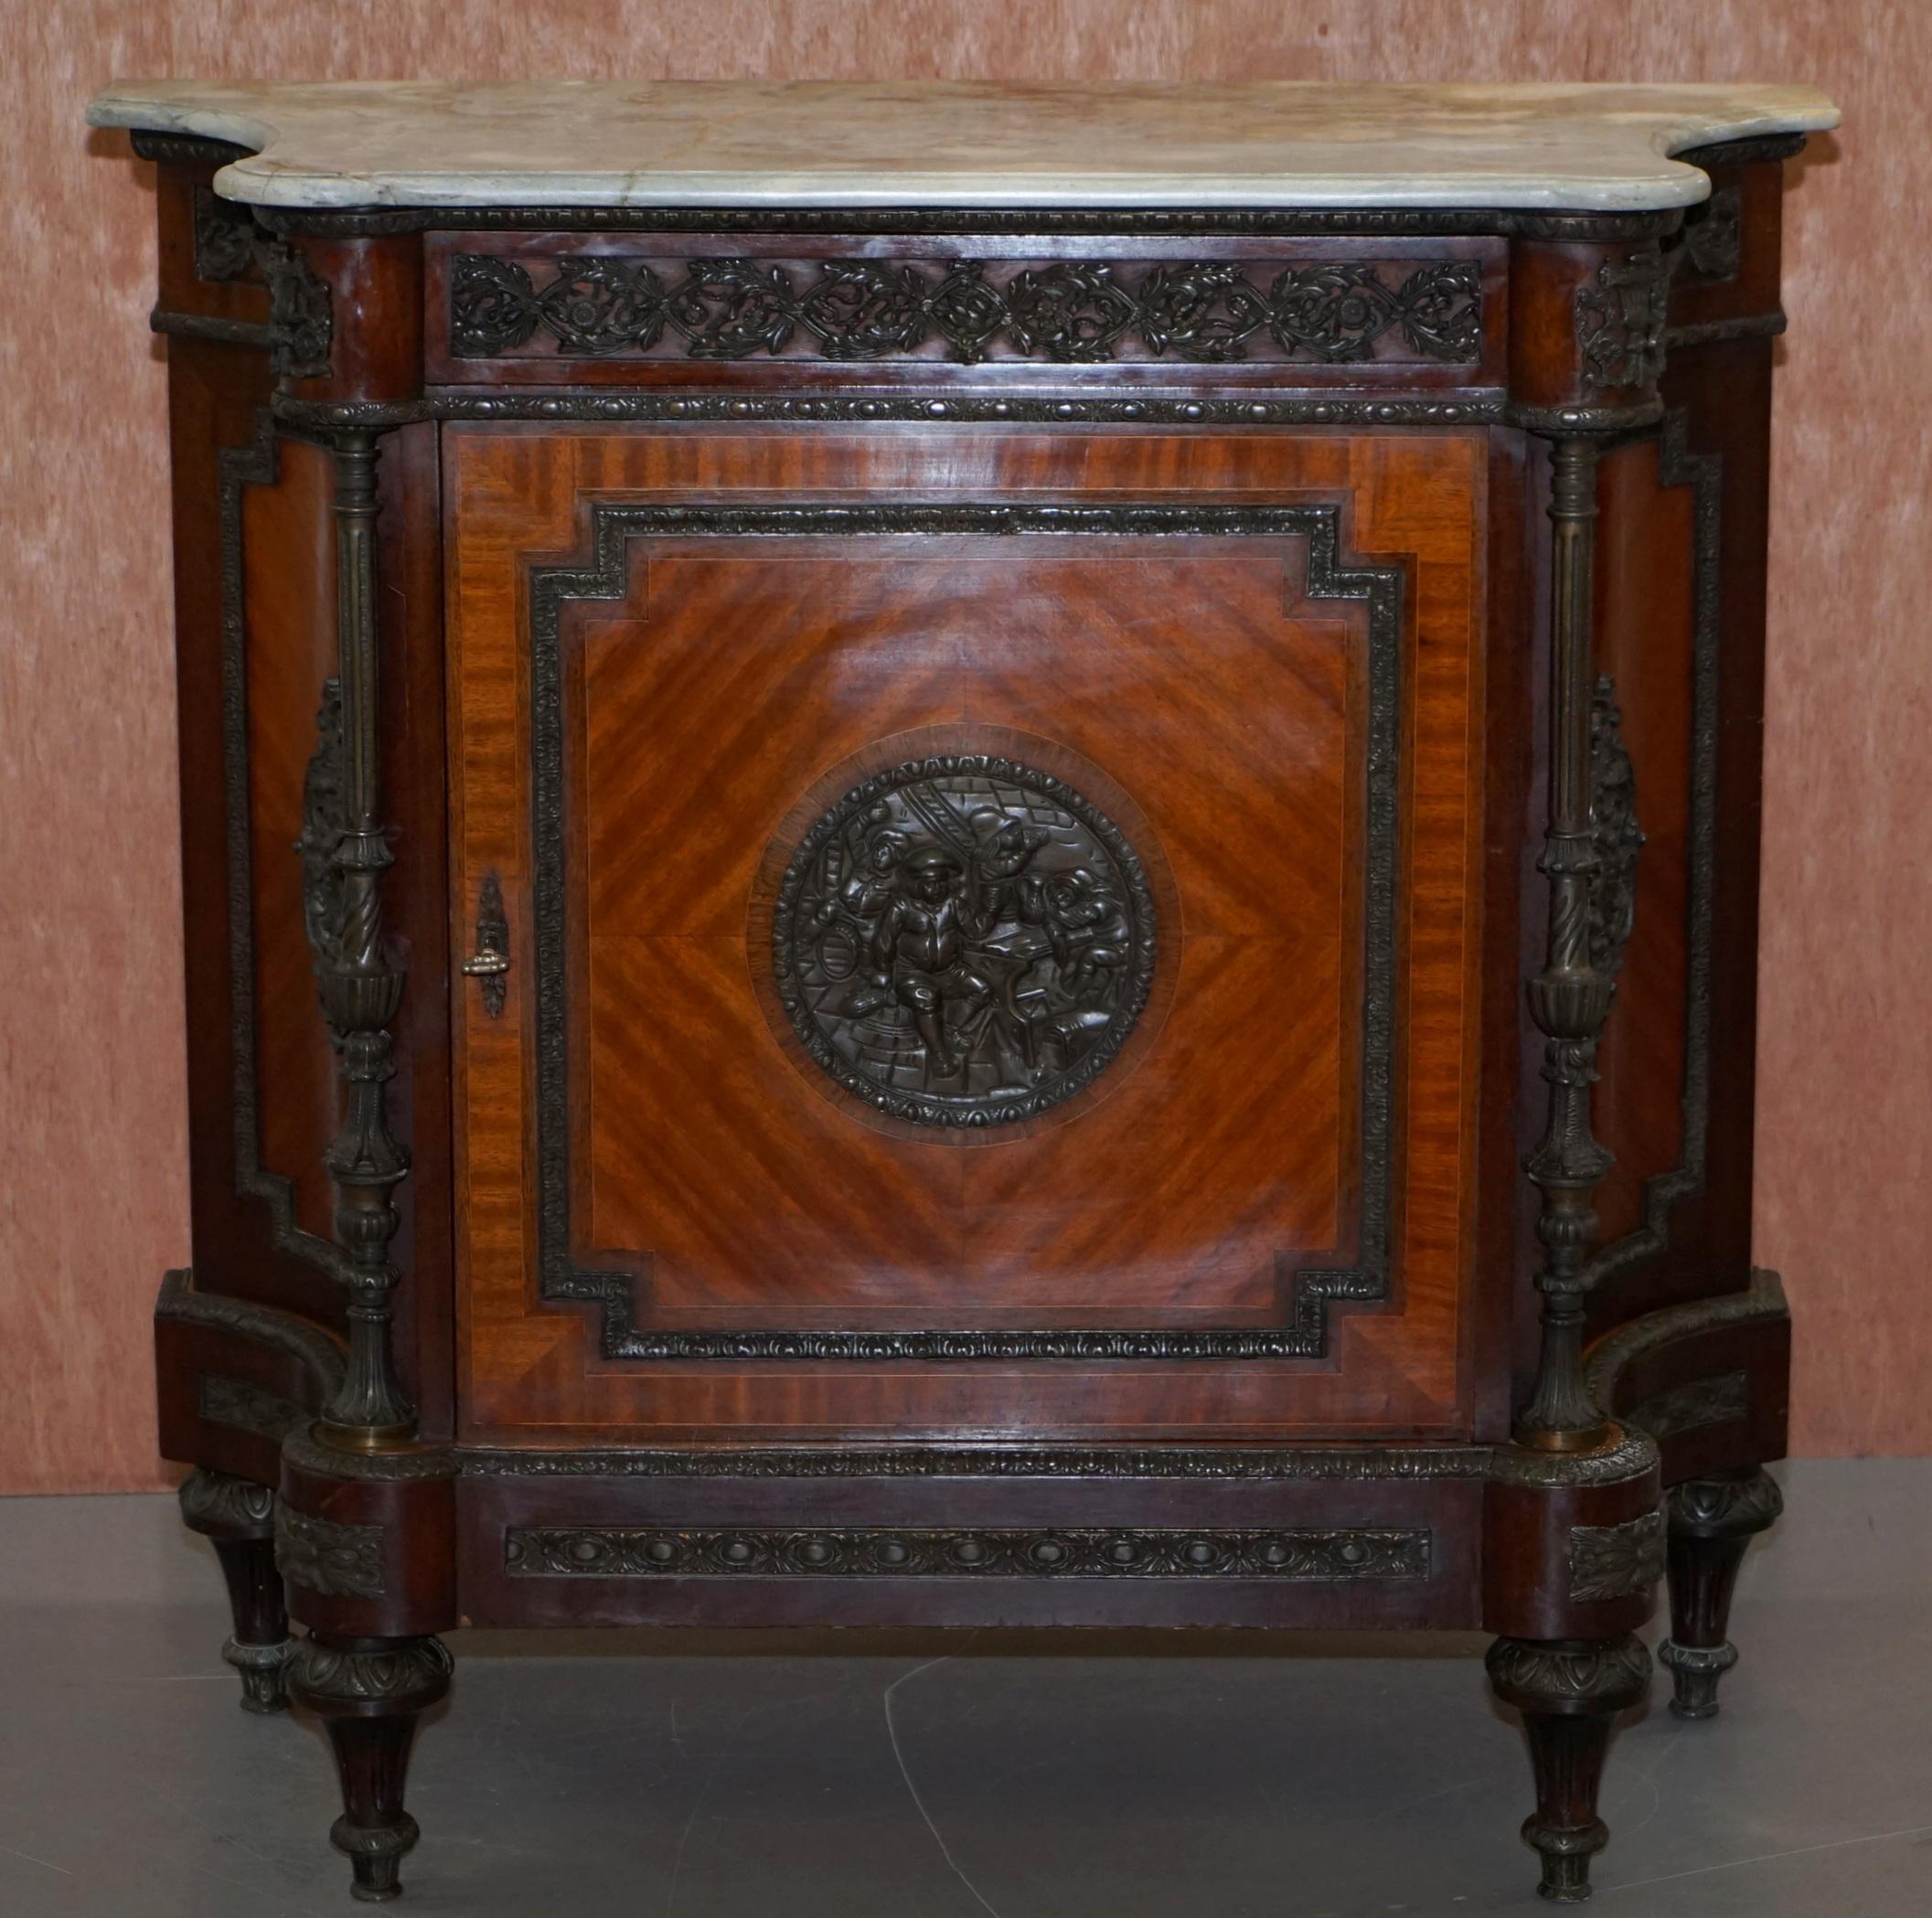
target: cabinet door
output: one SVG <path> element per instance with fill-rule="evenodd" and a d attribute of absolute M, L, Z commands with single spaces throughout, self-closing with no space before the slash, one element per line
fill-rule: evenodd
<path fill-rule="evenodd" d="M 503 946 L 509 969 L 466 984 L 456 1015 L 462 1418 L 472 1438 L 1130 1437 L 1468 1432 L 1478 1032 L 1481 575 L 1487 447 L 1481 433 L 448 429 L 454 927 L 458 958 Z"/>

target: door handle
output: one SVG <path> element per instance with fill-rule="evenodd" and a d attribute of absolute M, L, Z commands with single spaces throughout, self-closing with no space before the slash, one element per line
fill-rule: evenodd
<path fill-rule="evenodd" d="M 474 952 L 461 962 L 461 973 L 479 980 L 483 1007 L 488 1018 L 500 1018 L 507 1001 L 507 985 L 506 976 L 511 966 L 508 923 L 497 873 L 492 870 L 486 874 L 479 894 Z"/>

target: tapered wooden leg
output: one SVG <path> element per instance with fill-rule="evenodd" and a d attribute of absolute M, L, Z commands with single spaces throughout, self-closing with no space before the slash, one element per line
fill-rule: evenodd
<path fill-rule="evenodd" d="M 274 1713 L 287 1709 L 283 1673 L 291 1651 L 283 1583 L 276 1568 L 272 1539 L 223 1540 L 212 1540 L 228 1585 L 235 1630 L 222 1648 L 223 1658 L 241 1676 L 243 1710 L 256 1713 Z"/>
<path fill-rule="evenodd" d="M 185 1522 L 208 1538 L 217 1553 L 229 1591 L 234 1631 L 222 1648 L 223 1658 L 241 1675 L 243 1710 L 257 1713 L 272 1713 L 285 1709 L 283 1673 L 291 1650 L 283 1583 L 275 1566 L 272 1530 L 274 1495 L 267 1486 L 205 1468 L 197 1468 L 180 1488 L 179 1497 Z"/>
<path fill-rule="evenodd" d="M 1671 1619 L 1671 1636 L 1659 1647 L 1659 1659 L 1673 1673 L 1672 1711 L 1686 1719 L 1704 1719 L 1716 1715 L 1718 1679 L 1737 1662 L 1738 1654 L 1725 1636 L 1736 1576 L 1750 1538 L 1769 1527 L 1782 1512 L 1782 1498 L 1776 1483 L 1756 1468 L 1721 1477 L 1687 1481 L 1670 1488 L 1666 1502 L 1669 1524 L 1667 1568 Z"/>
<path fill-rule="evenodd" d="M 1498 1697 L 1522 1711 L 1534 1773 L 1538 1808 L 1522 1827 L 1522 1837 L 1542 1858 L 1539 1892 L 1554 1902 L 1580 1903 L 1590 1896 L 1589 1860 L 1607 1843 L 1607 1829 L 1596 1812 L 1602 1767 L 1614 1719 L 1643 1697 L 1651 1671 L 1649 1654 L 1634 1636 L 1606 1639 L 1541 1642 L 1502 1637 L 1492 1646 L 1485 1663 Z"/>
<path fill-rule="evenodd" d="M 322 1717 L 335 1754 L 346 1811 L 331 1828 L 331 1841 L 352 1863 L 351 1896 L 362 1902 L 386 1902 L 400 1894 L 400 1862 L 417 1842 L 420 1828 L 402 1805 L 408 1763 L 420 1714 L 447 1693 L 453 1664 L 446 1647 L 434 1637 L 393 1640 L 330 1638 L 313 1635 L 298 1646 L 289 1667 L 289 1683 L 297 1701 Z"/>

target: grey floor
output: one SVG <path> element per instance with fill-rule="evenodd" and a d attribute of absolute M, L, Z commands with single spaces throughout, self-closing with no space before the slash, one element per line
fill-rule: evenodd
<path fill-rule="evenodd" d="M 1076 1641 L 1010 1635 L 527 1635 L 454 1633 L 458 1691 L 420 1739 L 411 1796 L 425 1837 L 406 1868 L 406 1912 L 618 1918 L 1412 1918 L 1536 1911 L 1533 1860 L 1514 1835 L 1528 1805 L 1528 1765 L 1514 1721 L 1487 1705 L 1478 1638 L 1113 1637 Z M 12 1918 L 339 1918 L 354 1908 L 325 1833 L 336 1806 L 322 1734 L 302 1720 L 246 1718 L 216 1652 L 226 1624 L 216 1564 L 164 1497 L 0 1501 L 0 1910 Z M 1932 1911 L 1932 1461 L 1861 1461 L 1790 1466 L 1786 1520 L 1747 1560 L 1732 1630 L 1745 1655 L 1716 1722 L 1684 1726 L 1654 1702 L 1614 1746 L 1603 1806 L 1614 1838 L 1597 1870 L 1603 1918 L 1901 1918 Z"/>

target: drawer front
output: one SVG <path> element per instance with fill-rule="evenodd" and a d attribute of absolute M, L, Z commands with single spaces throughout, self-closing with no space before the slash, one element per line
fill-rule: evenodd
<path fill-rule="evenodd" d="M 463 1421 L 471 1436 L 1157 1435 L 1467 1431 L 1478 1011 L 1481 578 L 1487 445 L 1481 434 L 1234 434 L 448 429 L 455 947 L 481 965 L 456 1011 Z"/>
<path fill-rule="evenodd" d="M 1478 406 L 1504 385 L 1505 246 L 1500 239 L 1464 236 L 1328 238 L 1056 236 L 1050 240 L 964 234 L 798 235 L 451 231 L 426 240 L 425 377 L 446 389 L 706 387 L 745 394 L 934 392 L 949 410 L 970 409 L 977 396 L 1019 399 L 1049 378 L 1058 393 L 1091 392 L 1129 403 L 1137 391 L 1171 395 L 1177 382 L 1267 399 L 1285 390 Z"/>

